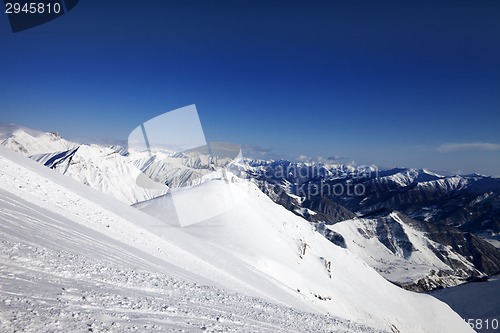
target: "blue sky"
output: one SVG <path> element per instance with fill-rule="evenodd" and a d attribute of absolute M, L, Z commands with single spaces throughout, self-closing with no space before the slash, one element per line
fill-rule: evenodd
<path fill-rule="evenodd" d="M 500 174 L 500 2 L 496 1 L 376 1 L 323 2 L 317 1 L 144 1 L 137 2 L 81 0 L 79 5 L 66 15 L 36 28 L 13 34 L 4 13 L 0 15 L 1 64 L 0 91 L 0 122 L 12 122 L 39 129 L 57 131 L 69 138 L 84 140 L 124 140 L 132 130 L 142 122 L 167 111 L 195 103 L 208 141 L 228 141 L 252 145 L 273 155 L 321 157 L 340 156 L 345 162 L 372 163 L 382 166 L 424 167 L 452 172 Z"/>

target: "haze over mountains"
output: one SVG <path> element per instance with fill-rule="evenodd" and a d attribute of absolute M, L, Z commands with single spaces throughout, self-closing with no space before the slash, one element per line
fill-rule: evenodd
<path fill-rule="evenodd" d="M 13 126 L 2 126 L 0 144 L 32 158 L 28 159 L 5 148 L 1 149 L 3 256 L 9 274 L 2 277 L 7 288 L 2 290 L 2 323 L 10 323 L 9 330 L 19 329 L 36 316 L 21 305 L 26 299 L 39 311 L 59 319 L 43 329 L 74 326 L 80 328 L 90 323 L 104 327 L 140 325 L 161 329 L 173 328 L 251 331 L 328 331 L 333 328 L 342 331 L 437 332 L 469 332 L 471 328 L 447 306 L 426 295 L 411 293 L 391 284 L 388 280 L 412 290 L 425 290 L 456 285 L 471 279 L 500 272 L 500 254 L 497 248 L 478 235 L 493 238 L 498 236 L 499 180 L 479 175 L 444 177 L 422 170 L 389 170 L 372 177 L 359 177 L 347 165 L 295 164 L 295 168 L 318 169 L 308 173 L 278 173 L 277 168 L 291 165 L 289 161 L 238 160 L 222 171 L 229 161 L 192 152 L 172 155 L 157 155 L 154 165 L 147 154 L 110 147 L 70 143 L 54 133 L 44 133 Z M 203 202 L 191 199 L 217 196 L 228 210 L 181 229 L 173 200 L 202 213 L 211 209 Z M 311 188 L 329 183 L 332 189 L 335 184 L 363 184 L 364 196 L 313 194 Z M 141 169 L 151 179 L 161 178 L 165 186 L 146 190 L 135 184 Z M 30 288 L 16 283 L 16 277 L 33 278 L 33 273 L 40 282 Z M 81 318 L 72 323 L 73 314 L 62 312 L 67 306 Z M 15 291 L 24 288 L 25 294 L 15 297 Z M 15 316 L 25 318 L 17 323 L 11 320 Z M 111 301 L 114 311 L 104 310 Z M 142 298 L 134 290 L 147 291 Z M 54 267 L 65 268 L 54 274 Z M 205 297 L 211 308 L 203 305 Z M 91 310 L 85 305 L 92 300 Z"/>

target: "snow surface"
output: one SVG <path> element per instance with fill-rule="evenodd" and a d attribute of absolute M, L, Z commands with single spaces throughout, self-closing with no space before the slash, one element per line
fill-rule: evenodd
<path fill-rule="evenodd" d="M 95 145 L 78 144 L 64 140 L 58 134 L 38 131 L 11 124 L 0 125 L 0 144 L 25 155 L 82 183 L 100 191 L 128 204 L 143 201 L 163 195 L 172 187 L 196 185 L 209 179 L 215 167 L 228 164 L 232 159 L 214 157 L 195 151 L 176 153 L 155 152 L 153 156 L 147 151 L 140 151 L 114 146 L 107 147 Z M 213 146 L 220 148 L 220 143 Z"/>
<path fill-rule="evenodd" d="M 189 200 L 193 191 L 195 197 L 210 197 L 221 192 L 221 187 L 227 187 L 231 195 L 219 198 L 233 201 L 227 204 L 233 208 L 218 216 L 208 218 L 202 222 L 182 229 L 188 233 L 228 254 L 223 257 L 234 257 L 246 263 L 255 271 L 263 273 L 280 288 L 300 296 L 305 302 L 313 304 L 320 311 L 334 314 L 343 318 L 353 319 L 381 329 L 389 330 L 393 327 L 403 332 L 433 332 L 437 330 L 444 332 L 450 329 L 449 323 L 436 323 L 441 315 L 436 315 L 448 306 L 442 308 L 429 299 L 421 298 L 421 294 L 411 293 L 389 283 L 352 253 L 334 245 L 314 231 L 308 222 L 274 203 L 251 183 L 228 183 L 220 180 L 206 183 L 186 191 L 184 199 Z M 168 223 L 175 221 L 175 202 L 167 195 L 147 202 L 136 204 L 138 208 L 161 219 Z M 462 321 L 450 318 L 456 325 L 455 330 L 467 330 Z M 203 212 L 207 209 L 204 201 L 197 201 L 195 205 L 196 209 Z"/>
<path fill-rule="evenodd" d="M 115 200 L 0 147 L 1 184 L 0 198 L 0 330 L 4 332 L 25 331 L 43 332 L 96 331 L 138 331 L 280 332 L 328 332 L 335 329 L 341 332 L 376 332 L 376 330 L 346 320 L 320 314 L 307 304 L 293 298 L 236 261 L 221 257 L 220 252 L 146 215 Z M 141 227 L 148 224 L 167 231 L 160 237 Z M 225 271 L 219 260 L 228 260 L 227 264 L 243 274 Z M 292 309 L 284 304 L 296 305 Z M 197 257 L 201 252 L 205 258 Z"/>
<path fill-rule="evenodd" d="M 308 222 L 274 203 L 250 183 L 234 183 L 216 179 L 188 190 L 177 200 L 190 200 L 189 191 L 197 191 L 208 196 L 227 190 L 231 192 L 232 207 L 224 213 L 188 227 L 181 228 L 152 217 L 0 146 L 0 210 L 2 242 L 0 269 L 0 318 L 2 330 L 60 331 L 112 329 L 116 331 L 134 329 L 157 330 L 268 331 L 375 331 L 352 323 L 352 321 L 379 329 L 396 332 L 471 332 L 470 327 L 445 304 L 427 295 L 411 293 L 389 283 L 349 251 L 337 247 L 312 230 Z M 158 216 L 173 216 L 176 212 L 165 202 L 170 196 L 164 196 L 140 205 Z M 191 202 L 192 209 L 204 212 L 204 201 Z"/>
<path fill-rule="evenodd" d="M 378 223 L 377 219 L 366 219 L 356 218 L 325 227 L 343 236 L 346 241 L 347 249 L 356 254 L 388 280 L 401 284 L 416 282 L 422 278 L 439 280 L 440 284 L 453 286 L 464 282 L 465 277 L 457 273 L 456 278 L 449 276 L 441 278 L 433 273 L 440 270 L 453 271 L 447 264 L 445 264 L 430 248 L 439 248 L 442 252 L 446 252 L 446 257 L 462 262 L 467 267 L 473 269 L 472 265 L 463 257 L 431 240 L 422 232 L 411 227 L 400 219 L 397 213 L 393 212 L 389 216 L 400 225 L 412 247 L 411 253 L 404 253 L 404 249 L 398 247 L 397 240 L 392 240 L 396 251 L 392 251 L 377 238 L 377 231 Z"/>
<path fill-rule="evenodd" d="M 351 322 L 322 315 L 316 315 L 277 305 L 264 300 L 172 277 L 170 268 L 160 264 L 154 266 L 155 258 L 148 258 L 135 250 L 55 214 L 35 206 L 0 189 L 1 224 L 0 257 L 2 263 L 0 273 L 0 328 L 1 332 L 25 331 L 42 332 L 111 331 L 115 332 L 132 331 L 243 332 L 325 332 L 335 329 L 341 332 L 372 332 L 376 331 Z M 26 233 L 37 236 L 28 238 Z"/>

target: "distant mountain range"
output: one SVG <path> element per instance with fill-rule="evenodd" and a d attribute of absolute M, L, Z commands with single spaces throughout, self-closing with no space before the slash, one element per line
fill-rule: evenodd
<path fill-rule="evenodd" d="M 316 218 L 333 223 L 341 221 L 346 217 L 359 216 L 366 216 L 397 210 L 412 218 L 426 222 L 457 227 L 463 230 L 493 236 L 500 233 L 500 179 L 481 175 L 465 175 L 443 176 L 424 170 L 399 168 L 387 170 L 378 170 L 373 167 L 359 169 L 343 165 L 293 163 L 288 161 L 250 161 L 249 164 L 254 167 L 251 175 L 276 196 L 290 195 L 303 197 L 298 209 L 307 208 L 318 214 Z M 283 175 L 282 169 L 294 171 Z M 304 197 L 304 193 L 310 194 Z"/>
<path fill-rule="evenodd" d="M 500 271 L 500 252 L 492 243 L 499 239 L 500 223 L 500 179 L 479 175 L 468 175 L 442 176 L 426 170 L 404 169 L 378 170 L 372 166 L 359 168 L 351 166 L 310 163 L 297 163 L 281 160 L 277 161 L 248 161 L 251 167 L 249 173 L 263 191 L 276 202 L 308 220 L 332 242 L 356 252 L 388 279 L 408 289 L 417 290 L 429 290 L 458 284 L 482 275 L 494 275 Z M 426 259 L 419 259 L 423 253 L 427 253 Z"/>
<path fill-rule="evenodd" d="M 129 172 L 122 162 L 127 160 L 134 166 L 135 157 L 118 149 L 82 145 L 77 148 L 71 146 L 65 153 L 36 151 L 39 162 L 0 146 L 0 265 L 2 269 L 0 295 L 0 325 L 2 332 L 41 331 L 71 332 L 75 331 L 244 332 L 343 332 L 458 333 L 473 332 L 472 328 L 446 304 L 428 295 L 409 292 L 390 283 L 350 250 L 334 245 L 315 230 L 308 221 L 272 201 L 252 182 L 238 178 L 231 170 L 217 168 L 213 159 L 207 169 L 190 153 L 168 157 L 164 163 L 178 162 L 179 169 L 192 168 L 191 179 L 182 178 L 185 173 L 171 173 L 167 180 L 181 179 L 199 184 L 176 189 L 130 206 L 91 187 L 127 197 L 126 184 L 134 184 L 134 179 L 118 179 Z M 180 206 L 200 220 L 186 227 L 176 225 Z M 53 141 L 58 145 L 64 144 L 61 138 L 49 134 L 36 136 L 40 144 Z M 221 204 L 225 210 L 212 215 L 214 203 Z M 248 166 L 232 165 L 237 173 Z M 19 151 L 29 151 L 17 139 Z M 210 161 L 205 157 L 199 156 L 199 161 Z"/>
<path fill-rule="evenodd" d="M 342 164 L 296 163 L 284 160 L 274 161 L 220 158 L 194 151 L 173 154 L 159 153 L 152 156 L 144 152 L 130 151 L 118 146 L 79 145 L 65 140 L 55 133 L 45 133 L 11 125 L 0 127 L 0 144 L 22 153 L 47 166 L 129 204 L 135 204 L 164 195 L 172 188 L 197 185 L 209 180 L 214 170 L 226 170 L 241 178 L 246 178 L 253 182 L 275 202 L 309 221 L 314 228 L 335 244 L 355 252 L 387 279 L 407 289 L 422 291 L 456 285 L 478 277 L 493 275 L 500 272 L 500 250 L 491 244 L 500 236 L 500 179 L 480 175 L 442 176 L 426 170 L 408 169 L 378 170 L 372 166 L 361 168 Z M 141 173 L 164 187 L 146 189 L 137 185 L 136 180 Z"/>

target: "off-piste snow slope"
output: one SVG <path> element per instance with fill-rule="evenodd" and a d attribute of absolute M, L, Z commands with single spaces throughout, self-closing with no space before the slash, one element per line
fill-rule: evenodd
<path fill-rule="evenodd" d="M 391 332 L 472 332 L 471 328 L 445 304 L 427 295 L 408 292 L 389 283 L 352 253 L 334 245 L 312 230 L 308 222 L 272 202 L 252 184 L 235 180 L 217 179 L 175 194 L 175 202 L 203 214 L 203 201 L 192 199 L 207 196 L 218 196 L 231 207 L 221 214 L 187 227 L 172 226 L 174 208 L 168 195 L 137 205 L 163 218 L 155 218 L 45 167 L 13 151 L 0 146 L 0 331 L 62 331 L 177 331 L 296 332 L 374 332 L 380 330 Z"/>
<path fill-rule="evenodd" d="M 381 182 L 380 186 L 363 185 L 375 191 L 364 200 L 353 204 L 350 197 L 343 201 L 351 211 L 334 202 L 337 198 L 322 196 L 309 199 L 295 195 L 294 184 L 316 182 L 315 175 L 343 175 L 356 174 L 356 168 L 346 165 L 295 163 L 284 161 L 267 161 L 227 158 L 227 152 L 235 151 L 235 147 L 224 143 L 211 143 L 211 152 L 219 152 L 226 158 L 200 151 L 177 153 L 158 151 L 152 156 L 146 151 L 128 150 L 118 146 L 104 147 L 97 145 L 77 144 L 66 140 L 57 134 L 38 131 L 12 124 L 0 125 L 0 144 L 19 152 L 44 165 L 128 204 L 133 204 L 164 195 L 171 188 L 197 185 L 205 181 L 214 170 L 232 162 L 231 170 L 239 174 L 240 178 L 251 178 L 271 199 L 308 220 L 336 244 L 344 246 L 337 239 L 343 237 L 345 247 L 358 255 L 387 279 L 410 290 L 428 290 L 460 284 L 472 276 L 495 274 L 500 266 L 498 250 L 476 236 L 433 223 L 413 220 L 399 212 L 395 214 L 402 219 L 394 219 L 388 210 L 385 216 L 372 216 L 362 219 L 354 218 L 365 210 L 379 209 L 376 203 L 388 194 L 400 193 L 394 186 L 410 187 L 417 183 L 433 193 L 449 192 L 448 180 L 444 181 L 443 177 L 424 170 L 399 169 L 380 172 L 385 175 L 372 181 Z M 479 196 L 470 212 L 474 215 L 483 216 L 473 225 L 484 225 L 480 220 L 491 220 L 484 213 L 495 216 L 494 189 L 498 187 L 493 179 L 469 178 L 451 182 L 456 185 L 479 182 Z M 138 168 L 144 171 L 146 175 L 157 182 L 154 187 L 143 188 L 137 185 Z M 426 214 L 432 214 L 444 207 L 462 209 L 463 203 L 448 204 L 443 201 L 425 209 Z M 187 211 L 195 215 L 200 214 L 187 206 Z M 429 180 L 439 186 L 438 190 L 428 184 Z M 494 190 L 481 199 L 484 190 Z M 344 222 L 328 225 L 340 219 L 348 220 Z M 368 208 L 362 210 L 367 201 L 371 202 Z M 484 205 L 477 202 L 485 199 Z M 376 172 L 371 166 L 369 172 Z M 191 216 L 195 220 L 201 216 Z M 468 213 L 459 216 L 472 216 Z M 212 209 L 212 205 L 204 206 Z M 187 200 L 188 206 L 192 200 Z"/>

